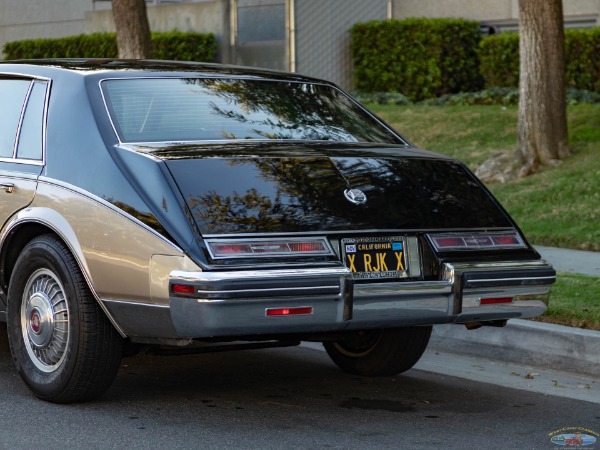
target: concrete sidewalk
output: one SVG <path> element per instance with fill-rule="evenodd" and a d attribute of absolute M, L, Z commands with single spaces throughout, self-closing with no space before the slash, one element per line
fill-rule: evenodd
<path fill-rule="evenodd" d="M 535 246 L 536 249 L 544 259 L 551 263 L 558 272 L 576 273 L 600 277 L 600 252 L 583 251 L 539 246 Z"/>
<path fill-rule="evenodd" d="M 507 362 L 536 366 L 594 377 L 600 380 L 600 331 L 582 329 L 519 319 L 513 319 L 503 328 L 485 327 L 469 331 L 462 325 L 435 325 L 433 331 L 429 347 L 436 350 Z"/>
<path fill-rule="evenodd" d="M 504 328 L 485 327 L 469 331 L 463 325 L 435 325 L 429 347 L 435 350 L 514 363 L 535 365 L 567 372 L 588 375 L 600 380 L 600 331 L 589 330 L 525 320 L 513 319 Z M 552 264 L 558 272 L 571 272 L 600 277 L 600 253 L 545 247 L 536 247 L 541 256 Z"/>

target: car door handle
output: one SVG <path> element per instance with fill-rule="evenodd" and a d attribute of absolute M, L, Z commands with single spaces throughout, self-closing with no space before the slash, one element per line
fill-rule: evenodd
<path fill-rule="evenodd" d="M 14 191 L 15 187 L 16 186 L 12 183 L 0 183 L 0 189 L 4 189 L 3 190 L 8 193 L 12 193 Z"/>

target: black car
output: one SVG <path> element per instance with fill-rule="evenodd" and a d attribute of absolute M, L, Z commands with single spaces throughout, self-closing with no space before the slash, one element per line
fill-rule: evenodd
<path fill-rule="evenodd" d="M 114 380 L 124 350 L 141 345 L 202 351 L 296 345 L 302 341 L 323 342 L 328 354 L 341 369 L 361 375 L 391 375 L 410 369 L 424 353 L 434 324 L 503 325 L 509 319 L 543 314 L 555 272 L 528 243 L 516 224 L 476 177 L 459 161 L 418 149 L 335 86 L 324 81 L 287 73 L 198 63 L 108 60 L 3 61 L 0 65 L 0 216 L 0 318 L 6 321 L 12 354 L 19 373 L 37 397 L 54 402 L 80 401 L 100 396 Z"/>

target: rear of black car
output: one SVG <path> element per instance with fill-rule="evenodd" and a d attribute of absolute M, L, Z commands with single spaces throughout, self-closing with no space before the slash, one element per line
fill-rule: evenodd
<path fill-rule="evenodd" d="M 122 151 L 134 152 L 156 160 L 170 177 L 197 237 L 194 243 L 179 243 L 199 266 L 197 271 L 172 271 L 169 282 L 171 318 L 179 337 L 225 339 L 295 338 L 327 341 L 326 348 L 336 363 L 347 370 L 373 374 L 395 373 L 411 366 L 424 350 L 433 324 L 463 323 L 472 328 L 487 324 L 503 325 L 507 319 L 542 315 L 556 273 L 527 242 L 509 215 L 468 169 L 457 161 L 414 148 L 335 87 L 311 79 L 270 77 L 263 74 L 243 77 L 235 74 L 220 78 L 211 75 L 102 81 L 102 91 Z M 160 219 L 160 209 L 152 212 Z"/>

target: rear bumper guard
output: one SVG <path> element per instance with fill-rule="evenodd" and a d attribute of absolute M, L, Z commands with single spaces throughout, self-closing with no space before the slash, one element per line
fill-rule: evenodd
<path fill-rule="evenodd" d="M 322 332 L 447 323 L 464 323 L 476 321 L 490 321 L 537 316 L 545 312 L 551 284 L 555 282 L 555 270 L 543 260 L 470 264 L 444 264 L 442 281 L 354 283 L 348 269 L 342 267 L 336 268 L 224 272 L 191 272 L 175 271 L 171 273 L 170 285 L 182 284 L 194 286 L 194 295 L 170 295 L 171 320 L 180 337 L 213 337 Z M 299 311 L 299 314 L 270 315 L 268 311 Z"/>

